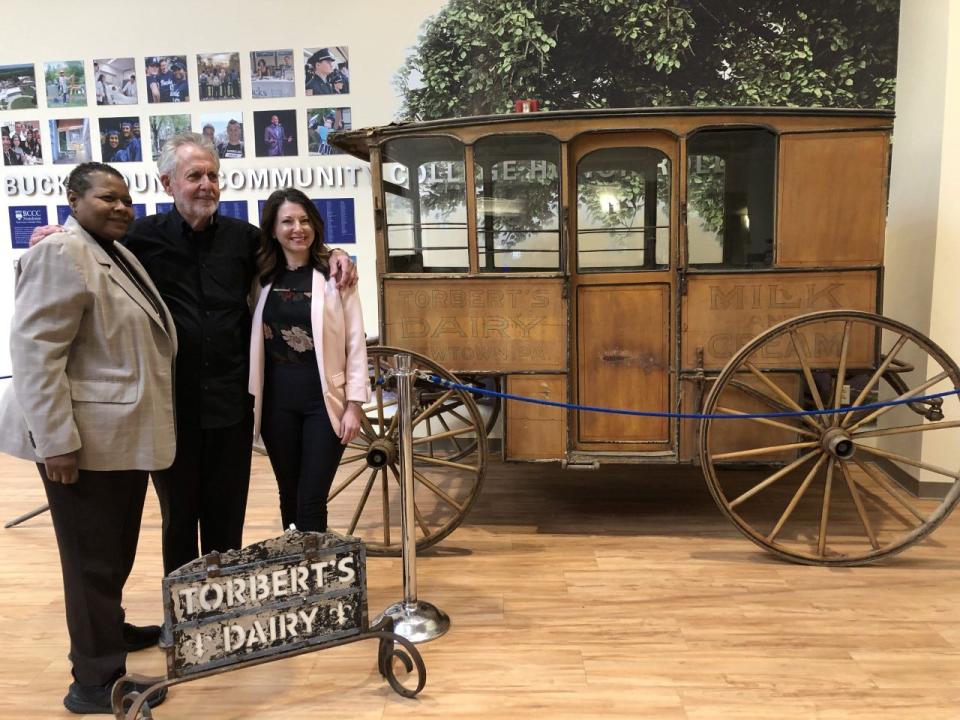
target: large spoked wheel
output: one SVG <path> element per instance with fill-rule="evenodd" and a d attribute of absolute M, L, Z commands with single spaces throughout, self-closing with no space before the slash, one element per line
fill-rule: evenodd
<path fill-rule="evenodd" d="M 800 563 L 826 565 L 862 565 L 894 554 L 925 538 L 950 514 L 960 498 L 960 486 L 956 450 L 960 445 L 960 399 L 954 394 L 903 405 L 858 409 L 863 406 L 960 389 L 960 369 L 936 344 L 906 325 L 863 311 L 826 311 L 786 320 L 755 338 L 728 361 L 705 400 L 704 414 L 724 417 L 700 421 L 700 459 L 710 491 L 720 508 L 746 537 L 779 556 Z M 747 414 L 837 409 L 842 412 L 799 417 L 733 418 Z"/>
<path fill-rule="evenodd" d="M 331 528 L 363 539 L 370 555 L 399 555 L 401 548 L 400 473 L 396 381 L 391 373 L 396 367 L 395 356 L 400 353 L 411 355 L 411 369 L 456 382 L 463 382 L 427 357 L 397 348 L 377 346 L 367 348 L 372 400 L 365 407 L 360 437 L 346 449 L 328 498 L 328 515 Z M 415 375 L 412 384 L 412 405 L 415 517 L 418 550 L 426 549 L 443 539 L 459 526 L 480 492 L 487 462 L 486 422 L 473 399 L 466 391 L 445 389 Z"/>

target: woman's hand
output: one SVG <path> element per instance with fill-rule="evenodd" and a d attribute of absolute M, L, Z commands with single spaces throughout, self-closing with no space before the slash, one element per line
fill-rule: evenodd
<path fill-rule="evenodd" d="M 338 289 L 342 289 L 356 285 L 358 278 L 357 268 L 347 253 L 338 248 L 332 251 L 329 260 L 331 277 L 335 278 Z"/>
<path fill-rule="evenodd" d="M 29 239 L 29 244 L 31 248 L 48 236 L 55 233 L 62 232 L 64 228 L 60 225 L 44 225 L 35 227 Z"/>
<path fill-rule="evenodd" d="M 359 404 L 354 401 L 349 402 L 341 420 L 339 436 L 343 445 L 346 445 L 353 441 L 359 434 L 362 410 Z"/>
<path fill-rule="evenodd" d="M 78 460 L 78 452 L 74 452 L 61 455 L 48 457 L 44 461 L 48 481 L 60 483 L 67 485 L 76 483 L 79 477 Z"/>

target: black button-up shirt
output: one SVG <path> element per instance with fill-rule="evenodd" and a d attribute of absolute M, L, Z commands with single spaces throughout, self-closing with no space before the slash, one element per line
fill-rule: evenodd
<path fill-rule="evenodd" d="M 248 388 L 249 349 L 251 320 L 248 298 L 255 275 L 255 255 L 259 242 L 259 230 L 250 223 L 216 214 L 204 230 L 194 231 L 175 208 L 168 212 L 141 218 L 133 224 L 124 242 L 145 267 L 173 316 L 178 336 L 178 351 L 176 365 L 176 390 L 178 423 L 182 426 L 208 429 L 226 427 L 242 421 L 252 406 Z"/>

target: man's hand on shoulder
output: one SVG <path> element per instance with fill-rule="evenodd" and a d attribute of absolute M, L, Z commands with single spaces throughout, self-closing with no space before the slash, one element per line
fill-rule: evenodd
<path fill-rule="evenodd" d="M 32 247 L 50 235 L 61 232 L 65 229 L 60 225 L 43 225 L 35 227 L 29 239 L 29 246 Z"/>
<path fill-rule="evenodd" d="M 331 277 L 336 280 L 337 286 L 340 289 L 351 287 L 357 284 L 359 278 L 356 266 L 347 253 L 340 249 L 333 249 L 329 260 Z"/>

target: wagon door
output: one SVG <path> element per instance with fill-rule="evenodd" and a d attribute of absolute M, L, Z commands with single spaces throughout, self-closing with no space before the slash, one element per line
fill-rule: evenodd
<path fill-rule="evenodd" d="M 677 147 L 676 139 L 664 133 L 623 133 L 583 137 L 571 145 L 570 170 L 573 192 L 570 203 L 571 255 L 570 261 L 574 325 L 574 396 L 579 404 L 615 408 L 669 411 L 674 396 L 675 334 L 675 249 L 674 172 Z M 676 450 L 675 424 L 667 419 L 583 412 L 576 412 L 572 424 L 573 450 L 583 453 L 671 456 Z"/>

